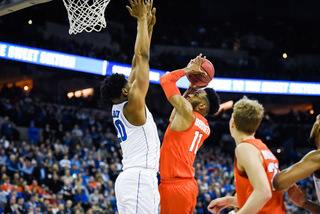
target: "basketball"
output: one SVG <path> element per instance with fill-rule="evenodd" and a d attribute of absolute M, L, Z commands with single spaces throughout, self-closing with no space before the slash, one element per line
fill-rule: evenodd
<path fill-rule="evenodd" d="M 207 73 L 207 76 L 202 75 L 198 74 L 188 74 L 187 77 L 191 84 L 201 87 L 206 87 L 213 78 L 215 73 L 215 70 L 213 64 L 207 59 L 205 59 L 201 65 L 201 70 Z"/>

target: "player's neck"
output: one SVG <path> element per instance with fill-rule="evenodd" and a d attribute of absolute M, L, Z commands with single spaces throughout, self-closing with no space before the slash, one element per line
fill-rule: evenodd
<path fill-rule="evenodd" d="M 124 102 L 128 100 L 127 97 L 125 97 L 121 96 L 121 97 L 112 101 L 114 104 L 119 104 Z"/>
<path fill-rule="evenodd" d="M 237 132 L 234 137 L 234 139 L 236 143 L 236 145 L 240 144 L 241 142 L 246 140 L 247 139 L 255 139 L 255 138 L 254 134 L 251 134 L 251 135 L 241 132 Z"/>

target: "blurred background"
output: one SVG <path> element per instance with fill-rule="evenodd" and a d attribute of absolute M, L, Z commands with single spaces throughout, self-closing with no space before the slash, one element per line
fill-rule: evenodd
<path fill-rule="evenodd" d="M 0 58 L 0 102 L 1 148 L 4 154 L 1 153 L 1 184 L 6 186 L 6 177 L 12 187 L 2 189 L 1 206 L 5 211 L 12 202 L 23 209 L 50 213 L 49 206 L 56 212 L 63 210 L 73 213 L 91 213 L 117 213 L 113 187 L 113 183 L 121 168 L 121 151 L 112 122 L 111 113 L 111 103 L 105 103 L 100 99 L 99 86 L 104 76 L 13 61 Z M 320 81 L 320 27 L 320 16 L 317 15 L 320 2 L 315 0 L 257 1 L 248 0 L 240 1 L 230 0 L 224 1 L 201 0 L 197 1 L 155 1 L 154 5 L 157 9 L 157 22 L 154 30 L 151 47 L 150 68 L 169 71 L 185 67 L 190 60 L 202 52 L 215 66 L 215 77 L 316 82 Z M 0 41 L 127 64 L 131 64 L 136 32 L 136 20 L 130 16 L 125 7 L 127 1 L 111 0 L 105 12 L 107 27 L 100 32 L 84 33 L 76 35 L 68 35 L 69 24 L 67 12 L 61 0 L 53 0 L 47 3 L 35 5 L 0 17 Z M 307 142 L 315 118 L 320 112 L 320 103 L 319 96 L 229 93 L 219 92 L 222 103 L 230 101 L 235 102 L 245 95 L 262 103 L 266 111 L 265 116 L 255 136 L 262 139 L 279 159 L 280 168 L 284 168 L 299 160 L 305 154 L 315 148 Z M 199 151 L 195 165 L 199 188 L 198 204 L 195 213 L 207 213 L 206 206 L 213 198 L 234 194 L 233 173 L 234 142 L 229 133 L 228 123 L 233 109 L 226 109 L 213 116 L 207 117 L 213 132 Z M 168 118 L 172 109 L 159 85 L 151 83 L 147 98 L 148 107 L 154 115 L 158 128 L 161 140 L 168 124 Z M 306 191 L 309 199 L 317 200 L 311 177 L 300 182 Z M 288 213 L 307 213 L 292 204 L 285 195 Z M 14 192 L 22 194 L 14 200 L 10 200 Z M 9 2 L 8 0 L 0 0 L 0 6 Z M 94 200 L 94 194 L 99 194 L 98 200 Z M 23 198 L 23 202 L 19 202 L 18 198 Z"/>

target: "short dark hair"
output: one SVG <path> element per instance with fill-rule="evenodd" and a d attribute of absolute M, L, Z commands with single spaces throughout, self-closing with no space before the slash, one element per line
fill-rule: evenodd
<path fill-rule="evenodd" d="M 219 110 L 220 106 L 220 99 L 218 95 L 215 91 L 214 89 L 210 88 L 205 88 L 204 90 L 206 91 L 207 95 L 206 95 L 209 101 L 209 109 L 208 114 L 211 115 L 215 114 Z"/>
<path fill-rule="evenodd" d="M 126 77 L 122 74 L 115 73 L 107 77 L 102 81 L 100 89 L 101 96 L 105 101 L 109 100 L 111 101 L 115 99 L 120 98 L 122 88 L 124 88 L 127 83 L 127 81 Z"/>

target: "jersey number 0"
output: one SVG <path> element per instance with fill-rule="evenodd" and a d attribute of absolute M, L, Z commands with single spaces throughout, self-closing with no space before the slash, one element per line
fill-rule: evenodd
<path fill-rule="evenodd" d="M 121 142 L 126 140 L 127 138 L 127 136 L 125 128 L 123 124 L 120 120 L 116 120 L 115 123 L 115 125 L 119 141 L 121 144 Z"/>

